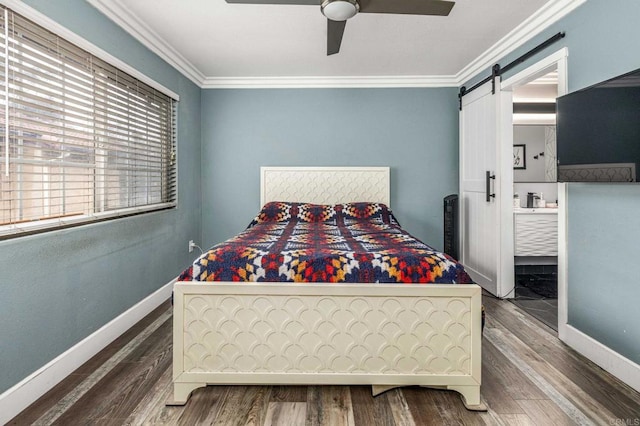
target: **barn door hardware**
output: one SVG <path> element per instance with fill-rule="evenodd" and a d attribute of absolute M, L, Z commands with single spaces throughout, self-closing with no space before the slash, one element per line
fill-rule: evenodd
<path fill-rule="evenodd" d="M 492 68 L 492 73 L 487 77 L 470 88 L 463 86 L 461 87 L 458 95 L 459 101 L 459 107 L 462 111 L 462 97 L 488 82 L 493 80 L 492 87 L 492 92 L 494 95 L 496 91 L 495 82 L 495 78 L 499 77 L 514 67 L 524 62 L 528 59 L 565 36 L 565 32 L 559 32 L 550 38 L 513 61 L 504 67 L 502 67 L 498 64 L 495 64 Z"/>

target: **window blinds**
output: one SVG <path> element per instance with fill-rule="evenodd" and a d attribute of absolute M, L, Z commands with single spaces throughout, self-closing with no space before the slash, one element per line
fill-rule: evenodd
<path fill-rule="evenodd" d="M 173 99 L 62 38 L 4 7 L 0 8 L 0 237 L 14 235 L 174 206 L 176 197 L 175 133 L 175 103 Z"/>

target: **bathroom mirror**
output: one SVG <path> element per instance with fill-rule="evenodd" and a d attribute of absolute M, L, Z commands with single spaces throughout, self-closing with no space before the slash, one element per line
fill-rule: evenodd
<path fill-rule="evenodd" d="M 514 155 L 524 155 L 524 158 L 518 158 L 519 166 L 514 168 L 514 182 L 557 182 L 556 149 L 556 129 L 555 125 L 514 125 L 513 144 L 514 142 Z"/>

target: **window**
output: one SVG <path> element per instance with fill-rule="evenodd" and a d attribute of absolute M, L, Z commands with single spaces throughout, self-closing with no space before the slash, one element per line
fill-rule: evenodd
<path fill-rule="evenodd" d="M 175 101 L 169 96 L 16 13 L 0 5 L 0 239 L 55 228 L 175 206 L 176 192 L 175 137 Z"/>

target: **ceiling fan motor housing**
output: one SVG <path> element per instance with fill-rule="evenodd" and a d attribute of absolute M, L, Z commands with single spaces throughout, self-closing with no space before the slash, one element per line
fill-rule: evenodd
<path fill-rule="evenodd" d="M 357 14 L 359 10 L 359 6 L 356 0 L 324 0 L 321 5 L 321 12 L 329 19 L 335 21 L 345 21 L 351 18 Z"/>

